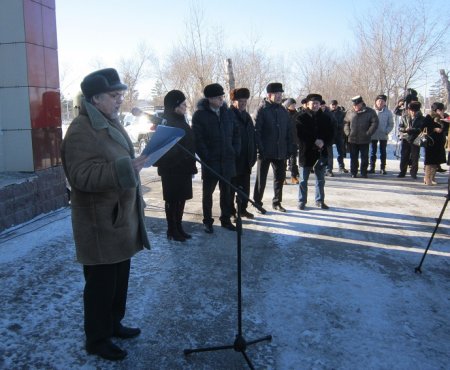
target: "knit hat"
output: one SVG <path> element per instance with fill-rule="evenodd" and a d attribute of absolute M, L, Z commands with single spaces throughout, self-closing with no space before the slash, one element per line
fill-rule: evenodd
<path fill-rule="evenodd" d="M 246 88 L 235 88 L 230 91 L 230 99 L 231 101 L 235 101 L 241 99 L 249 99 L 250 95 L 250 91 Z"/>
<path fill-rule="evenodd" d="M 172 111 L 178 106 L 186 100 L 186 98 L 182 91 L 176 90 L 171 90 L 165 95 L 164 100 L 164 109 L 167 111 Z"/>
<path fill-rule="evenodd" d="M 86 99 L 89 99 L 93 96 L 99 94 L 117 90 L 125 90 L 129 87 L 121 82 L 119 76 L 116 70 L 112 68 L 108 68 L 106 69 L 98 70 L 86 76 L 81 83 L 81 89 Z"/>
<path fill-rule="evenodd" d="M 204 95 L 206 98 L 210 98 L 222 96 L 225 94 L 224 91 L 223 87 L 219 84 L 217 83 L 207 85 L 204 89 Z"/>
<path fill-rule="evenodd" d="M 266 88 L 267 93 L 271 93 L 284 92 L 283 88 L 281 83 L 275 82 L 271 83 L 269 83 Z"/>

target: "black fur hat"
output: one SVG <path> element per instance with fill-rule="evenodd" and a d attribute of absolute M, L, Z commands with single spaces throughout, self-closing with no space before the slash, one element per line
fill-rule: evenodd
<path fill-rule="evenodd" d="M 284 92 L 283 88 L 281 83 L 275 82 L 271 83 L 269 83 L 266 88 L 267 93 L 271 93 Z"/>
<path fill-rule="evenodd" d="M 309 94 L 308 94 L 306 98 L 306 102 L 313 101 L 317 101 L 321 103 L 323 100 L 322 95 L 318 94 L 313 93 Z"/>
<path fill-rule="evenodd" d="M 412 101 L 414 102 L 410 102 L 407 107 L 410 110 L 416 112 L 420 111 L 421 107 L 421 103 L 417 101 Z"/>
<path fill-rule="evenodd" d="M 219 84 L 217 83 L 207 85 L 204 89 L 204 96 L 207 98 L 212 98 L 220 96 L 222 96 L 225 94 L 224 91 L 223 87 Z"/>
<path fill-rule="evenodd" d="M 89 99 L 95 95 L 112 91 L 119 90 L 125 90 L 129 87 L 121 82 L 119 76 L 116 70 L 112 68 L 108 68 L 106 69 L 98 70 L 86 76 L 81 83 L 81 89 L 86 99 Z"/>
<path fill-rule="evenodd" d="M 375 101 L 376 101 L 380 99 L 385 101 L 386 103 L 387 99 L 387 96 L 383 94 L 380 94 L 376 96 Z"/>

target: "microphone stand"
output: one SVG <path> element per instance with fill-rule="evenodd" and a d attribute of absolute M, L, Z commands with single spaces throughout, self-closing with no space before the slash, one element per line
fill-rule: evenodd
<path fill-rule="evenodd" d="M 183 146 L 178 143 L 176 145 L 191 156 L 205 168 L 220 179 L 222 181 L 229 185 L 231 189 L 235 191 L 237 196 L 237 215 L 236 222 L 237 244 L 237 299 L 237 306 L 238 332 L 235 337 L 233 344 L 217 346 L 188 349 L 184 349 L 184 355 L 188 355 L 197 352 L 205 352 L 232 349 L 242 354 L 250 369 L 254 370 L 254 367 L 246 352 L 247 346 L 255 344 L 264 341 L 272 341 L 272 336 L 271 335 L 248 341 L 244 337 L 242 327 L 242 286 L 241 243 L 242 230 L 241 207 L 242 200 L 245 200 L 249 202 L 262 213 L 266 212 L 264 208 L 252 200 L 239 188 L 235 186 L 229 181 L 219 174 L 209 166 Z"/>
<path fill-rule="evenodd" d="M 235 186 L 228 180 L 214 170 L 177 141 L 177 146 L 198 162 L 212 174 L 225 183 L 236 192 L 237 200 L 237 214 L 236 223 L 237 245 L 237 305 L 238 332 L 235 337 L 234 343 L 225 345 L 190 349 L 184 349 L 183 353 L 186 356 L 193 353 L 200 352 L 205 352 L 232 349 L 242 354 L 250 369 L 254 370 L 254 367 L 246 352 L 247 346 L 255 344 L 264 341 L 272 341 L 271 335 L 248 341 L 244 337 L 242 327 L 242 273 L 241 242 L 242 230 L 241 207 L 242 200 L 248 201 L 264 215 L 267 211 L 260 205 L 251 200 L 241 189 Z M 132 114 L 138 116 L 145 113 L 155 125 L 159 124 L 163 121 L 158 117 L 156 117 L 142 111 L 138 108 L 132 108 Z"/>

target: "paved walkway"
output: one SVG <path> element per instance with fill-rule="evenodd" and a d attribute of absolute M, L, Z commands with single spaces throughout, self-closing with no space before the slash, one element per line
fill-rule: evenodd
<path fill-rule="evenodd" d="M 446 175 L 439 175 L 439 186 L 426 187 L 419 181 L 395 178 L 399 162 L 390 159 L 387 176 L 375 175 L 367 179 L 351 179 L 347 174 L 326 179 L 326 198 L 331 210 L 319 210 L 310 201 L 306 211 L 297 210 L 297 186 L 285 187 L 283 204 L 289 211 L 285 214 L 270 210 L 272 191 L 270 178 L 263 203 L 270 212 L 251 221 L 244 220 L 243 245 L 243 332 L 247 340 L 271 334 L 274 340 L 250 346 L 247 352 L 256 369 L 446 369 L 450 361 L 450 233 L 449 210 L 445 213 L 420 276 L 414 273 L 444 203 L 448 180 Z M 232 344 L 237 331 L 236 280 L 236 234 L 216 225 L 214 235 L 206 235 L 201 228 L 201 186 L 199 174 L 194 181 L 194 198 L 186 206 L 186 227 L 194 236 L 188 243 L 169 242 L 165 237 L 164 209 L 155 169 L 143 170 L 142 177 L 147 205 L 146 216 L 153 249 L 139 253 L 133 260 L 126 323 L 139 325 L 143 331 L 139 338 L 117 342 L 130 352 L 126 360 L 115 364 L 86 355 L 83 349 L 82 269 L 75 261 L 69 210 L 64 209 L 20 227 L 0 234 L 0 336 L 0 368 L 11 369 L 246 369 L 246 362 L 241 354 L 231 350 L 183 355 L 183 349 L 213 345 Z M 218 221 L 218 196 L 215 196 L 214 213 Z M 312 176 L 310 182 L 310 198 L 314 189 Z"/>

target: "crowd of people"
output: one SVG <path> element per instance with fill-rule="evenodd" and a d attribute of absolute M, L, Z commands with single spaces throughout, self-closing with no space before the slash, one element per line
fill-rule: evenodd
<path fill-rule="evenodd" d="M 298 185 L 298 210 L 305 210 L 308 200 L 308 179 L 315 174 L 315 206 L 326 211 L 329 207 L 325 202 L 325 178 L 333 175 L 333 144 L 336 148 L 339 173 L 365 178 L 376 172 L 377 158 L 380 164 L 379 173 L 386 176 L 386 149 L 389 136 L 394 127 L 393 114 L 386 106 L 387 96 L 382 94 L 376 96 L 372 109 L 359 94 L 351 99 L 352 107 L 347 111 L 334 99 L 328 106 L 319 93 L 309 93 L 298 105 L 294 98 L 283 99 L 283 83 L 273 82 L 267 85 L 265 96 L 253 117 L 246 110 L 251 91 L 244 87 L 230 91 L 230 107 L 225 101 L 225 93 L 221 84 L 215 83 L 206 86 L 189 125 L 185 117 L 187 107 L 184 92 L 177 90 L 170 90 L 164 98 L 164 124 L 183 130 L 185 134 L 178 145 L 174 146 L 155 163 L 161 179 L 167 224 L 167 239 L 181 243 L 191 238 L 182 225 L 185 202 L 193 197 L 192 176 L 197 173 L 196 154 L 201 162 L 203 224 L 206 234 L 213 234 L 213 195 L 218 183 L 220 194 L 220 225 L 227 230 L 236 232 L 236 217 L 254 218 L 248 207 L 252 202 L 257 212 L 264 214 L 263 201 L 269 168 L 273 170 L 273 187 L 272 208 L 280 212 L 288 211 L 283 207 L 283 186 L 287 184 L 286 171 L 290 172 L 290 183 Z M 109 68 L 93 72 L 80 83 L 84 97 L 79 115 L 70 126 L 62 143 L 62 158 L 64 170 L 72 189 L 71 203 L 73 229 L 78 261 L 83 265 L 85 282 L 84 295 L 84 326 L 87 352 L 112 361 L 124 359 L 128 353 L 111 341 L 111 337 L 130 338 L 140 335 L 140 329 L 122 325 L 125 313 L 131 256 L 150 245 L 144 223 L 144 208 L 139 175 L 147 158 L 144 154 L 136 158 L 133 146 L 126 132 L 119 123 L 118 116 L 127 86 L 122 83 L 116 70 Z M 448 133 L 448 117 L 443 104 L 436 102 L 431 107 L 431 113 L 424 116 L 415 91 L 411 89 L 393 111 L 402 118 L 398 128 L 401 142 L 400 178 L 405 177 L 408 168 L 413 179 L 417 179 L 420 145 L 418 139 L 426 136 L 424 182 L 427 186 L 436 184 L 435 175 L 445 160 L 445 146 Z M 252 169 L 256 163 L 256 179 L 252 194 L 250 184 Z M 350 153 L 350 171 L 345 168 L 344 159 Z"/>

